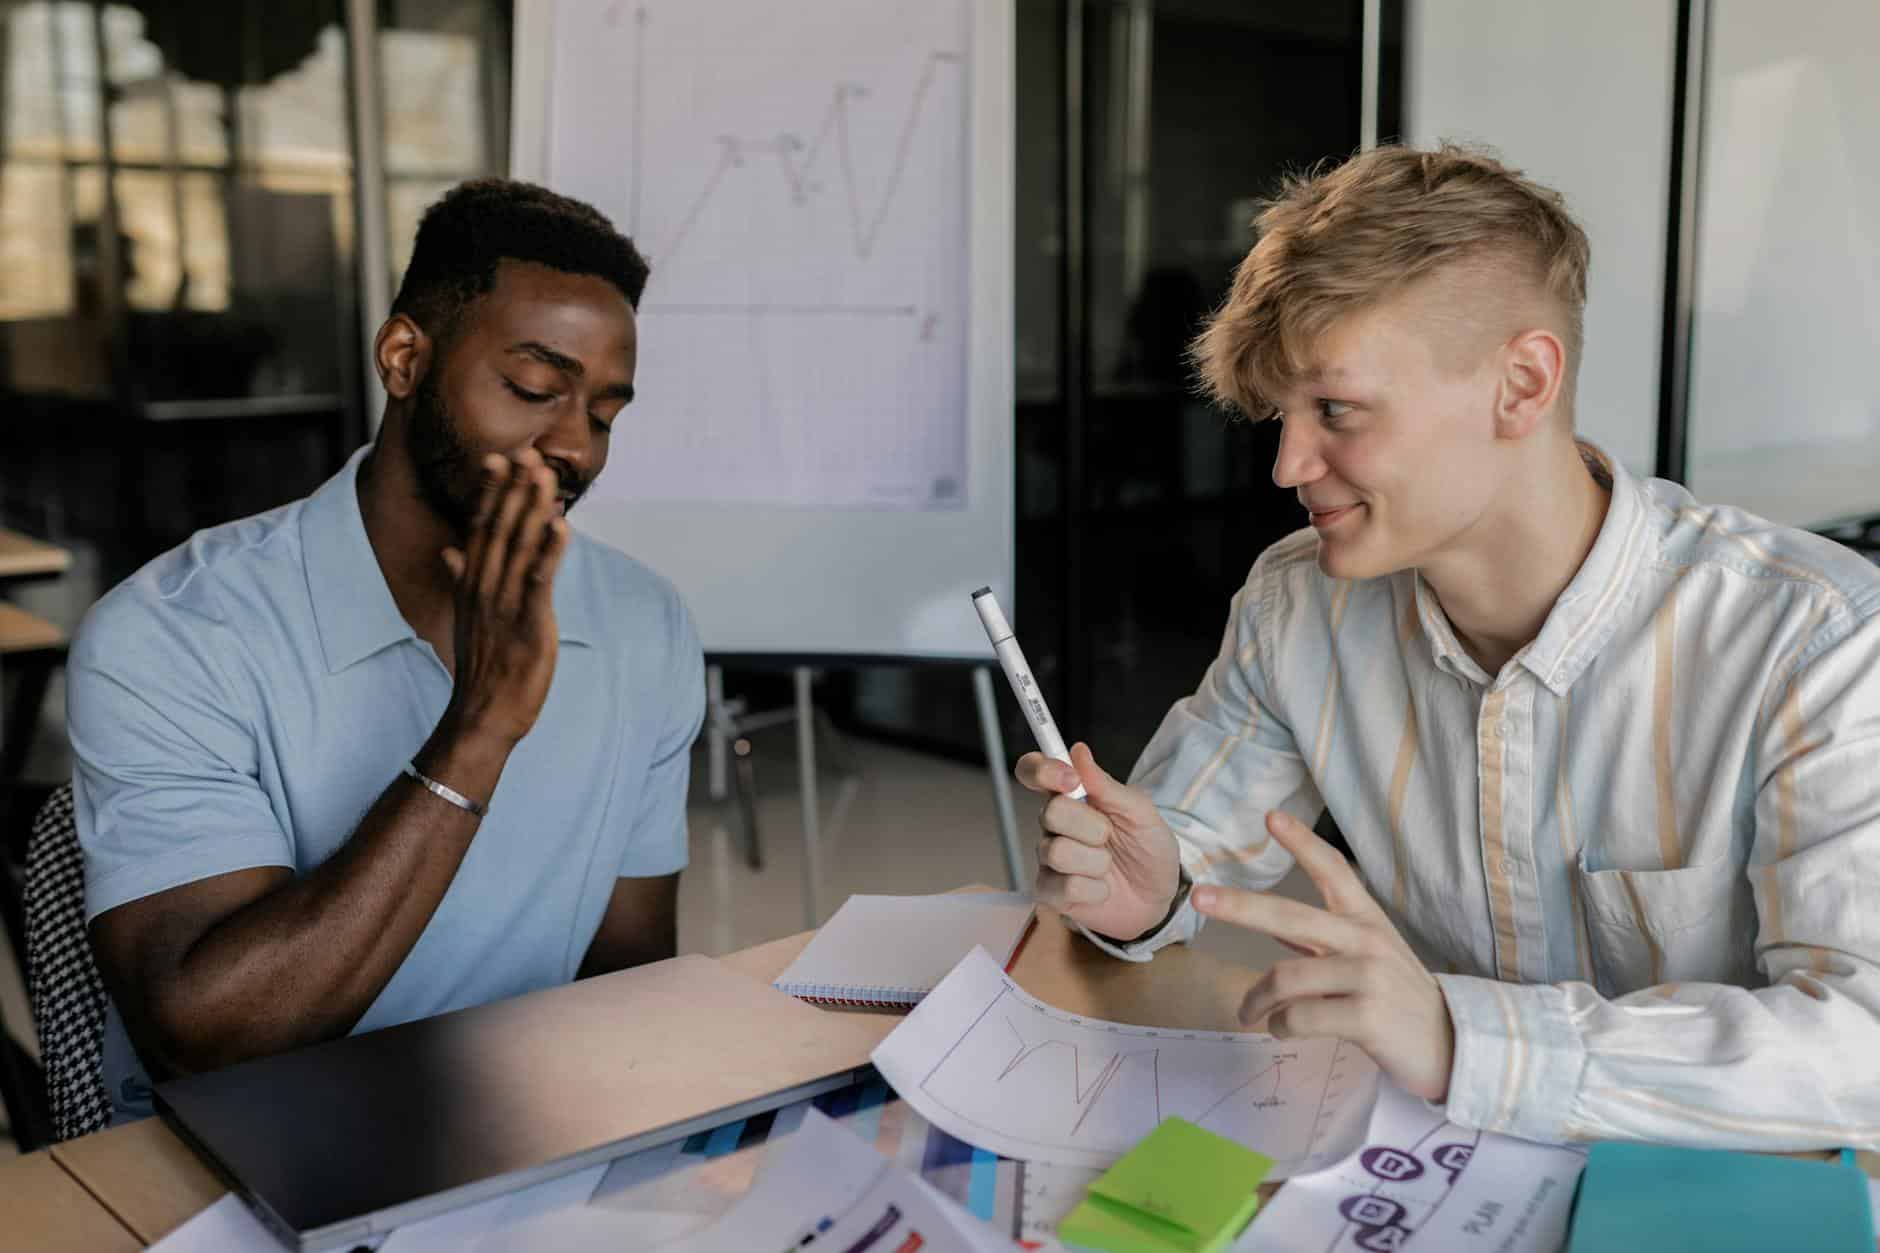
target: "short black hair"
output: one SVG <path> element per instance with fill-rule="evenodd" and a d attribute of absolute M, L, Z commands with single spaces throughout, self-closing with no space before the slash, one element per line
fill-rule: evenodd
<path fill-rule="evenodd" d="M 411 317 L 435 340 L 449 340 L 462 313 L 493 288 L 499 264 L 505 259 L 540 264 L 566 273 L 599 277 L 617 287 L 636 311 L 651 268 L 634 244 L 593 206 L 528 182 L 488 177 L 461 183 L 427 208 L 421 219 L 410 259 L 390 312 Z"/>

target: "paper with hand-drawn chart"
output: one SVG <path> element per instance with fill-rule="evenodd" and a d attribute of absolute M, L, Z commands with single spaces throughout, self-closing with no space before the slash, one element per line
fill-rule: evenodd
<path fill-rule="evenodd" d="M 1585 1157 L 1577 1149 L 1545 1145 L 1460 1127 L 1447 1121 L 1441 1110 L 1381 1081 L 1370 1128 L 1361 1148 L 1333 1167 L 1290 1181 L 1262 1210 L 1232 1248 L 1235 1253 L 1398 1253 L 1405 1250 L 1439 1253 L 1551 1253 L 1564 1243 L 1570 1208 Z"/>
<path fill-rule="evenodd" d="M 1108 1167 L 1168 1116 L 1179 1116 L 1273 1158 L 1273 1179 L 1322 1167 L 1343 1158 L 1360 1140 L 1368 1121 L 1377 1072 L 1369 1058 L 1353 1046 L 1332 1040 L 1280 1040 L 1264 1035 L 1146 1028 L 1085 1018 L 1044 1005 L 1014 984 L 983 949 L 974 949 L 875 1051 L 872 1060 L 897 1093 L 927 1119 L 961 1140 L 1009 1157 L 1075 1166 Z"/>

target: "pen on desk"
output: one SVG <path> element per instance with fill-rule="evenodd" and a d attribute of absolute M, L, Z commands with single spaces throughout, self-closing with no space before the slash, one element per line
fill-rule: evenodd
<path fill-rule="evenodd" d="M 972 594 L 973 604 L 1041 752 L 1047 757 L 1070 765 L 1070 756 L 1012 630 L 991 589 L 985 586 Z M 1086 799 L 1086 789 L 1080 784 L 1068 796 L 1079 800 Z"/>

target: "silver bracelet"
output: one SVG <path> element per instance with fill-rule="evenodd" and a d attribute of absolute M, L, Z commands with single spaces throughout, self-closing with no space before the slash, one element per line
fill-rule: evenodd
<path fill-rule="evenodd" d="M 444 784 L 427 776 L 416 769 L 415 763 L 407 763 L 402 773 L 418 782 L 421 786 L 445 801 L 479 818 L 486 815 L 486 806 L 466 796 Z"/>

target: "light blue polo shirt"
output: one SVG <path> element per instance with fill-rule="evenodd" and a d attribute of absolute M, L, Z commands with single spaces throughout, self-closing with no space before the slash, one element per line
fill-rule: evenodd
<path fill-rule="evenodd" d="M 67 702 L 88 920 L 115 906 L 203 878 L 252 867 L 285 866 L 305 875 L 331 856 L 433 731 L 451 695 L 452 679 L 429 644 L 417 638 L 396 607 L 366 536 L 356 492 L 364 448 L 310 498 L 199 533 L 118 586 L 89 611 L 70 652 Z M 542 715 L 513 753 L 454 881 L 408 957 L 354 1029 L 367 1031 L 564 983 L 574 977 L 619 877 L 665 876 L 685 867 L 689 750 L 703 719 L 702 651 L 689 615 L 671 585 L 644 566 L 576 531 L 558 573 L 553 594 L 561 647 Z M 149 1112 L 148 1086 L 114 1007 L 107 1012 L 104 1070 L 116 1120 Z"/>

